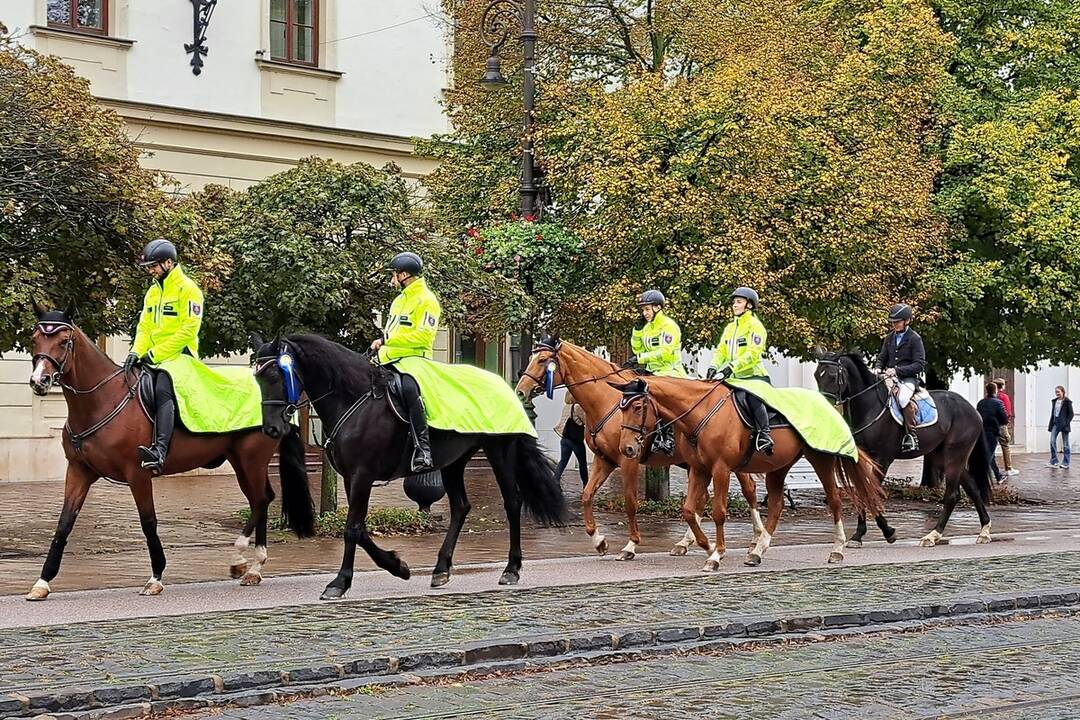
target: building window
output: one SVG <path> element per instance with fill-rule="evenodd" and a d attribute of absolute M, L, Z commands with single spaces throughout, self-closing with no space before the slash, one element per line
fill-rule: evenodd
<path fill-rule="evenodd" d="M 108 0 L 48 0 L 47 7 L 48 25 L 56 27 L 61 27 L 78 31 L 102 34 L 107 34 L 108 28 Z"/>
<path fill-rule="evenodd" d="M 271 55 L 272 59 L 284 62 L 314 66 L 318 65 L 318 0 L 271 0 L 270 21 Z"/>

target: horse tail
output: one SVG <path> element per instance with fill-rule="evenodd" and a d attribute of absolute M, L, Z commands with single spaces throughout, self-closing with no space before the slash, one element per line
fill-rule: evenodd
<path fill-rule="evenodd" d="M 544 526 L 565 526 L 568 515 L 567 503 L 559 480 L 555 474 L 556 465 L 544 452 L 539 445 L 537 438 L 527 435 L 521 435 L 516 439 L 515 458 L 515 476 L 517 485 L 527 511 Z"/>
<path fill-rule="evenodd" d="M 991 500 L 992 488 L 990 479 L 991 471 L 989 449 L 981 432 L 968 458 L 967 469 L 984 504 L 988 504 Z"/>
<path fill-rule="evenodd" d="M 279 465 L 282 495 L 281 519 L 299 537 L 309 537 L 315 534 L 315 510 L 307 475 L 305 449 L 297 427 L 291 425 L 288 432 L 282 439 L 279 446 Z"/>
<path fill-rule="evenodd" d="M 858 462 L 847 456 L 839 456 L 834 459 L 837 479 L 847 491 L 856 510 L 865 515 L 876 516 L 880 515 L 884 509 L 885 492 L 880 484 L 881 468 L 864 450 L 858 449 Z"/>

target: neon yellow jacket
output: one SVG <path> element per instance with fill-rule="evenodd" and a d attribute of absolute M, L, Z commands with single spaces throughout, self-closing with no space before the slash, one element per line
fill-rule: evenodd
<path fill-rule="evenodd" d="M 642 329 L 634 329 L 631 340 L 631 349 L 637 357 L 638 362 L 655 374 L 676 377 L 686 377 L 687 375 L 682 363 L 681 352 L 681 331 L 678 324 L 660 310 Z"/>
<path fill-rule="evenodd" d="M 180 266 L 176 266 L 161 282 L 155 280 L 146 293 L 133 344 L 132 351 L 140 356 L 149 355 L 152 362 L 158 364 L 174 358 L 187 349 L 193 357 L 198 358 L 198 335 L 203 315 L 203 294 L 195 282 L 186 276 Z"/>
<path fill-rule="evenodd" d="M 762 359 L 767 346 L 767 333 L 764 326 L 752 310 L 747 310 L 726 326 L 719 345 L 715 349 L 712 366 L 720 370 L 730 365 L 734 379 L 750 379 L 768 375 Z"/>
<path fill-rule="evenodd" d="M 379 362 L 386 363 L 403 357 L 418 356 L 431 359 L 441 314 L 441 307 L 438 299 L 428 287 L 424 278 L 417 278 L 402 290 L 392 303 L 384 327 L 384 342 L 378 352 Z"/>

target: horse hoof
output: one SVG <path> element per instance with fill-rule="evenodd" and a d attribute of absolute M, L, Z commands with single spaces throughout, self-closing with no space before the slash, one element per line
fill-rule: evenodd
<path fill-rule="evenodd" d="M 343 598 L 346 594 L 349 588 L 344 588 L 333 586 L 327 586 L 320 596 L 320 600 L 335 600 Z"/>
<path fill-rule="evenodd" d="M 159 581 L 152 579 L 145 584 L 143 588 L 139 591 L 139 595 L 146 596 L 155 596 L 160 595 L 163 591 L 163 584 Z"/>
<path fill-rule="evenodd" d="M 891 544 L 895 543 L 897 534 L 895 529 L 889 527 L 889 530 L 884 537 L 887 543 Z"/>
<path fill-rule="evenodd" d="M 834 551 L 830 553 L 827 562 L 831 564 L 838 563 L 842 562 L 844 558 L 843 552 Z"/>
<path fill-rule="evenodd" d="M 755 553 L 749 553 L 746 558 L 744 562 L 744 566 L 755 567 L 761 565 L 762 561 L 762 555 Z"/>
<path fill-rule="evenodd" d="M 702 572 L 714 572 L 718 571 L 719 567 L 719 562 L 712 559 L 707 560 L 702 569 Z"/>
<path fill-rule="evenodd" d="M 260 584 L 262 580 L 261 574 L 257 572 L 246 572 L 240 580 L 240 586 L 256 586 Z"/>
<path fill-rule="evenodd" d="M 620 554 L 617 560 L 622 561 L 628 561 L 632 560 L 636 557 L 635 553 L 629 551 L 624 550 Z"/>
<path fill-rule="evenodd" d="M 920 547 L 933 547 L 938 543 L 935 539 L 929 536 L 927 536 L 920 539 L 919 544 Z"/>
<path fill-rule="evenodd" d="M 450 580 L 450 572 L 437 572 L 432 574 L 431 583 L 431 587 L 434 588 L 445 586 Z"/>
<path fill-rule="evenodd" d="M 232 579 L 238 579 L 242 577 L 246 574 L 249 567 L 249 563 L 245 562 L 243 563 L 231 565 L 229 569 L 230 575 Z"/>
<path fill-rule="evenodd" d="M 846 542 L 846 547 L 851 548 L 862 548 L 864 543 L 860 540 L 853 539 Z"/>
<path fill-rule="evenodd" d="M 688 550 L 687 546 L 676 544 L 670 551 L 670 556 L 683 556 L 687 555 Z"/>
<path fill-rule="evenodd" d="M 51 591 L 47 583 L 40 579 L 32 588 L 30 592 L 24 597 L 28 601 L 42 601 L 48 598 Z"/>
<path fill-rule="evenodd" d="M 604 556 L 608 553 L 608 543 L 606 538 L 600 541 L 596 546 L 596 550 L 599 556 Z"/>
<path fill-rule="evenodd" d="M 409 580 L 411 576 L 411 571 L 407 563 L 403 561 L 399 561 L 398 567 L 391 571 L 393 575 L 403 580 Z"/>
<path fill-rule="evenodd" d="M 989 534 L 980 534 L 976 540 L 976 544 L 987 544 L 991 543 L 992 539 Z"/>
<path fill-rule="evenodd" d="M 515 585 L 519 583 L 520 578 L 518 573 L 509 571 L 505 571 L 502 575 L 499 581 L 499 585 Z"/>

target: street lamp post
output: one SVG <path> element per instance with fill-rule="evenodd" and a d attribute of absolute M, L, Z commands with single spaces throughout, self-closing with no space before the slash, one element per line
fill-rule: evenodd
<path fill-rule="evenodd" d="M 535 105 L 535 79 L 534 74 L 536 34 L 536 0 L 492 0 L 485 9 L 481 23 L 481 34 L 489 49 L 489 56 L 481 83 L 485 88 L 494 89 L 505 88 L 508 83 L 501 71 L 499 51 L 517 30 L 523 46 L 523 103 L 524 107 L 523 144 L 519 190 L 521 216 L 538 217 L 543 209 L 536 177 L 533 136 L 533 116 Z"/>

